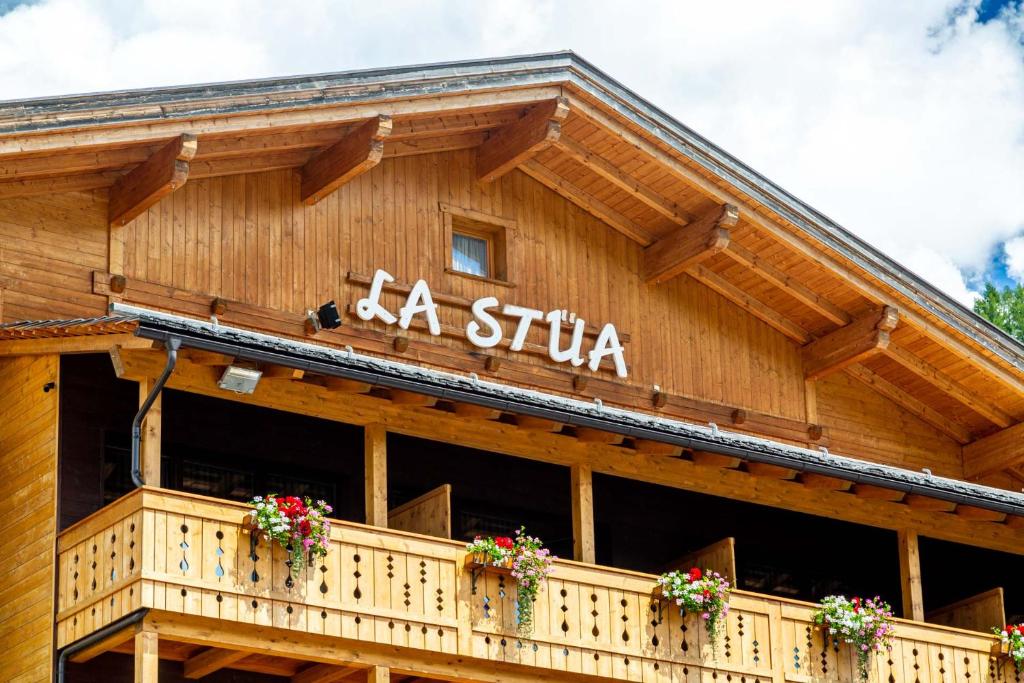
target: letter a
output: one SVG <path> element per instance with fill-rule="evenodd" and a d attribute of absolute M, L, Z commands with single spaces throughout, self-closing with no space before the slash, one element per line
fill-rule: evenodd
<path fill-rule="evenodd" d="M 589 352 L 589 369 L 596 372 L 604 356 L 612 356 L 616 373 L 619 378 L 627 378 L 627 369 L 624 357 L 624 350 L 618 339 L 616 330 L 613 324 L 607 323 L 601 330 L 596 340 L 594 349 Z"/>
<path fill-rule="evenodd" d="M 409 329 L 413 316 L 419 313 L 425 313 L 430 334 L 436 336 L 440 335 L 440 325 L 437 315 L 437 306 L 433 302 L 429 288 L 425 280 L 418 280 L 413 286 L 407 298 L 406 303 L 400 310 L 399 326 L 404 329 Z"/>

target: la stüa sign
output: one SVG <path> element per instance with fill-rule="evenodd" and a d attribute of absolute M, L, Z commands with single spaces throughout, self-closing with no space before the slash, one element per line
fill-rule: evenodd
<path fill-rule="evenodd" d="M 497 311 L 515 320 L 515 329 L 509 345 L 510 351 L 521 351 L 533 324 L 546 325 L 548 354 L 552 361 L 578 367 L 586 364 L 591 371 L 597 371 L 606 357 L 610 360 L 618 377 L 627 378 L 627 368 L 623 349 L 613 324 L 607 322 L 600 330 L 592 347 L 584 353 L 583 345 L 586 322 L 581 318 L 567 315 L 561 310 L 544 311 L 510 304 L 502 305 L 495 296 L 476 299 L 471 305 L 472 319 L 467 322 L 465 329 L 466 338 L 476 347 L 486 349 L 497 347 L 504 338 L 504 331 L 495 315 Z M 437 310 L 427 283 L 422 279 L 415 282 L 397 315 L 384 307 L 380 302 L 383 286 L 396 280 L 388 273 L 379 269 L 374 274 L 368 295 L 356 302 L 356 316 L 365 321 L 379 320 L 388 325 L 396 325 L 407 330 L 416 316 L 423 316 L 430 334 L 437 337 L 442 333 Z M 568 344 L 562 347 L 562 323 L 566 317 L 573 327 Z"/>

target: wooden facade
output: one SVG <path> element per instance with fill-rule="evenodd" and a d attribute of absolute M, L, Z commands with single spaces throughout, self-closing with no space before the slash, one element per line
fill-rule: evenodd
<path fill-rule="evenodd" d="M 0 664 L 5 680 L 48 681 L 59 650 L 143 609 L 141 620 L 71 659 L 85 662 L 104 651 L 134 653 L 137 681 L 154 681 L 160 659 L 181 661 L 187 679 L 230 668 L 305 681 L 399 677 L 420 680 L 850 681 L 850 653 L 824 646 L 805 602 L 737 590 L 724 653 L 712 653 L 700 629 L 652 597 L 654 576 L 596 564 L 594 476 L 614 476 L 896 532 L 905 617 L 894 652 L 875 663 L 877 681 L 1017 680 L 1022 674 L 993 652 L 993 638 L 958 620 L 968 607 L 928 619 L 922 596 L 918 536 L 1020 556 L 1024 548 L 1024 457 L 1016 438 L 1024 419 L 1024 354 L 1020 347 L 571 54 L 330 77 L 0 104 L 0 359 L 1 544 L 9 550 L 0 596 L 0 645 L 19 654 Z M 900 470 L 963 483 L 965 493 L 944 497 L 874 479 L 855 481 L 562 420 L 381 386 L 260 360 L 263 376 L 252 395 L 227 394 L 217 385 L 222 370 L 245 356 L 184 345 L 166 388 L 359 426 L 366 524 L 338 523 L 326 563 L 286 591 L 274 553 L 251 545 L 237 504 L 161 488 L 162 406 L 158 398 L 141 431 L 143 487 L 58 533 L 61 355 L 109 353 L 119 379 L 139 383 L 140 403 L 155 388 L 168 349 L 140 334 L 138 321 L 117 311 L 140 309 L 221 325 L 580 402 L 762 439 L 827 463 L 833 455 L 876 464 L 895 482 Z M 567 468 L 574 561 L 561 562 L 540 603 L 538 633 L 528 642 L 515 638 L 505 578 L 471 572 L 452 533 L 449 485 L 426 495 L 430 510 L 389 507 L 388 434 L 454 444 Z M 498 313 L 503 339 L 486 349 L 466 334 L 475 301 L 485 297 L 545 314 L 515 348 L 516 314 Z M 417 314 L 407 328 L 358 315 L 380 269 L 390 274 L 378 302 L 396 315 L 423 280 L 437 306 L 439 328 Z M 626 365 L 556 362 L 548 346 L 552 328 L 565 345 L 578 321 L 584 351 L 596 346 L 606 323 L 615 325 Z M 453 268 L 453 232 L 480 225 L 491 246 L 491 273 L 479 277 Z M 341 326 L 323 330 L 310 312 L 333 299 Z M 999 505 L 971 498 L 971 483 L 998 488 Z"/>

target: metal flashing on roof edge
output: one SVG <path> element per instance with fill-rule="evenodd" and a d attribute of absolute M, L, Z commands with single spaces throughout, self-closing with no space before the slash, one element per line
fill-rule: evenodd
<path fill-rule="evenodd" d="M 201 349 L 261 362 L 271 363 L 328 376 L 349 378 L 380 387 L 412 391 L 443 399 L 487 406 L 503 411 L 539 417 L 574 426 L 595 428 L 624 435 L 669 443 L 689 449 L 703 450 L 788 468 L 799 472 L 819 474 L 863 484 L 868 484 L 1024 517 L 1024 494 L 793 446 L 753 436 L 723 430 L 529 390 L 336 349 L 117 303 L 111 306 L 113 312 L 138 319 L 137 336 L 160 341 L 179 339 L 182 347 Z"/>

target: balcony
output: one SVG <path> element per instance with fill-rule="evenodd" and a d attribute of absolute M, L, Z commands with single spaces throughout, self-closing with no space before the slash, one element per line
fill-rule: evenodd
<path fill-rule="evenodd" d="M 275 657 L 361 666 L 366 653 L 378 647 L 395 671 L 473 680 L 476 672 L 492 670 L 491 680 L 514 680 L 493 672 L 519 670 L 524 681 L 592 676 L 629 681 L 856 681 L 854 656 L 846 648 L 826 647 L 810 620 L 812 605 L 739 591 L 733 593 L 726 632 L 714 654 L 697 620 L 652 597 L 654 576 L 561 560 L 536 606 L 536 632 L 529 640 L 516 638 L 513 611 L 515 590 L 504 575 L 467 569 L 462 543 L 343 522 L 333 525 L 331 550 L 323 563 L 311 567 L 289 588 L 283 552 L 248 534 L 243 523 L 247 508 L 231 502 L 151 488 L 139 489 L 65 531 L 59 541 L 57 640 L 61 648 L 140 608 L 148 608 L 162 640 L 245 650 L 263 661 Z M 893 652 L 877 658 L 872 680 L 902 682 L 1018 680 L 1011 664 L 991 654 L 995 640 L 982 634 L 901 620 Z M 229 665 L 252 670 L 258 666 L 238 656 Z M 246 633 L 258 635 L 258 646 L 242 646 Z"/>

